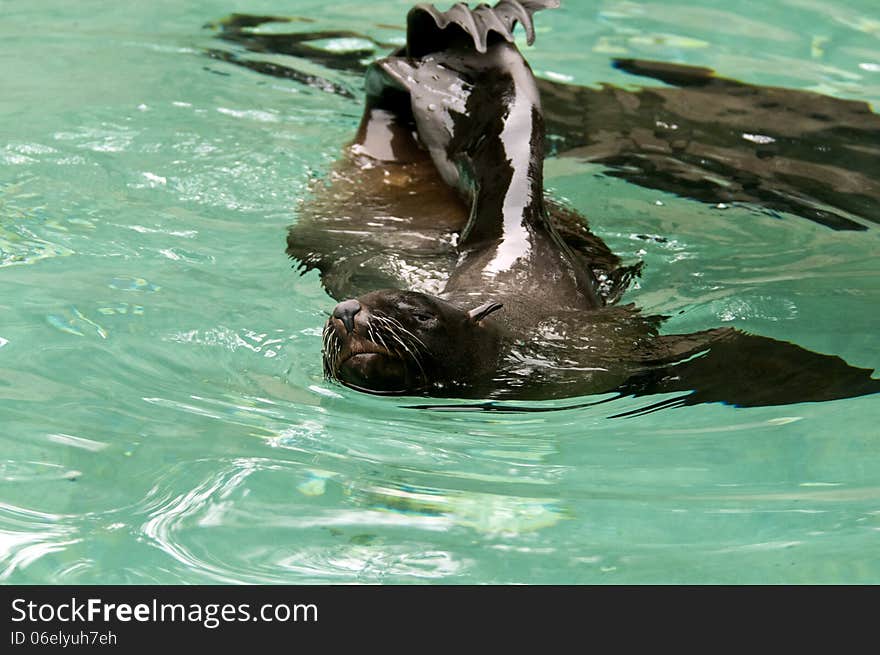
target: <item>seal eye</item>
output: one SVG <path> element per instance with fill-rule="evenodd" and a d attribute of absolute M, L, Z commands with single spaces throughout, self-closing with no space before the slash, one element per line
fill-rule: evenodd
<path fill-rule="evenodd" d="M 425 313 L 414 313 L 413 316 L 419 324 L 426 324 L 434 320 L 435 317 L 433 315 Z"/>

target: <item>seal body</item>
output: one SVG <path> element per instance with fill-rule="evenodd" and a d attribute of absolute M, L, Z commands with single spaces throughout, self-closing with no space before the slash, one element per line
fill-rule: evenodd
<path fill-rule="evenodd" d="M 370 66 L 366 76 L 367 105 L 355 140 L 308 207 L 309 220 L 299 222 L 288 234 L 288 252 L 306 269 L 317 268 L 328 291 L 339 300 L 324 329 L 324 373 L 353 388 L 373 393 L 496 398 L 554 398 L 605 392 L 636 394 L 684 391 L 679 404 L 720 400 L 746 405 L 829 399 L 876 392 L 880 387 L 867 370 L 850 367 L 842 360 L 727 328 L 686 335 L 659 335 L 660 317 L 644 317 L 635 306 L 616 303 L 639 266 L 624 267 L 580 217 L 545 198 L 543 189 L 544 121 L 538 87 L 510 32 L 519 20 L 533 39 L 532 14 L 557 2 L 503 0 L 494 8 L 457 5 L 446 13 L 421 4 L 409 12 L 407 46 Z"/>
<path fill-rule="evenodd" d="M 443 16 L 418 7 L 410 14 L 408 48 L 378 62 L 367 72 L 367 108 L 352 151 L 371 176 L 379 169 L 388 188 L 398 176 L 413 173 L 428 160 L 437 178 L 456 195 L 453 209 L 436 207 L 437 195 L 419 190 L 413 199 L 420 205 L 404 220 L 410 228 L 427 216 L 436 230 L 430 268 L 445 254 L 454 256 L 429 289 L 421 280 L 407 280 L 410 292 L 372 291 L 339 304 L 334 315 L 356 302 L 360 308 L 352 325 L 332 315 L 325 330 L 325 368 L 328 375 L 361 390 L 442 395 L 545 396 L 551 386 L 564 395 L 610 389 L 627 379 L 638 368 L 634 354 L 640 342 L 653 347 L 654 321 L 641 317 L 633 307 L 614 307 L 600 294 L 595 263 L 576 251 L 556 227 L 567 218 L 552 218 L 543 193 L 544 128 L 540 97 L 532 71 L 508 35 L 473 28 L 459 12 L 459 23 L 435 19 Z M 400 215 L 406 192 L 376 205 L 390 206 Z M 383 330 L 391 331 L 408 345 L 390 349 L 380 342 L 392 340 Z M 422 242 L 418 247 L 425 256 L 431 247 Z M 617 261 L 606 267 L 619 274 Z M 421 238 L 431 234 L 420 227 Z"/>

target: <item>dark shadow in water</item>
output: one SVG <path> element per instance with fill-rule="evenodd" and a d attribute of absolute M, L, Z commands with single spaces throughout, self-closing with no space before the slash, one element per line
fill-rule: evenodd
<path fill-rule="evenodd" d="M 342 85 L 331 81 L 323 77 L 303 72 L 296 69 L 269 62 L 257 60 L 243 59 L 228 51 L 216 49 L 207 50 L 207 55 L 211 58 L 240 66 L 262 74 L 294 81 L 319 90 L 352 99 L 356 97 L 354 92 Z"/>
<path fill-rule="evenodd" d="M 839 357 L 812 352 L 794 344 L 738 331 L 731 331 L 712 342 L 710 349 L 697 356 L 633 376 L 617 390 L 623 395 L 645 396 L 662 393 L 695 391 L 673 401 L 680 405 L 720 402 L 741 407 L 784 405 L 805 402 L 818 402 L 871 394 L 880 392 L 880 380 L 872 379 L 873 370 L 853 367 Z M 654 411 L 649 407 L 620 416 Z M 675 339 L 671 336 L 659 339 Z"/>
<path fill-rule="evenodd" d="M 554 146 L 557 155 L 577 157 L 611 167 L 610 174 L 644 186 L 711 203 L 747 202 L 769 210 L 789 212 L 838 230 L 865 230 L 865 222 L 880 223 L 880 117 L 864 102 L 840 99 L 804 91 L 753 85 L 714 76 L 710 69 L 634 60 L 617 60 L 615 66 L 630 73 L 658 79 L 675 87 L 650 87 L 633 92 L 607 85 L 594 89 L 558 84 L 543 84 L 541 90 L 548 124 L 556 138 Z"/>
<path fill-rule="evenodd" d="M 709 203 L 750 203 L 769 212 L 788 212 L 837 230 L 864 230 L 880 221 L 880 118 L 865 102 L 840 99 L 805 91 L 754 85 L 714 76 L 711 69 L 629 59 L 614 61 L 615 66 L 632 74 L 659 80 L 671 86 L 628 90 L 604 84 L 594 89 L 539 79 L 552 156 L 575 157 L 608 167 L 608 174 L 648 187 Z M 352 31 L 319 31 L 262 34 L 252 30 L 262 24 L 306 20 L 236 14 L 210 27 L 217 29 L 217 38 L 256 54 L 291 56 L 286 64 L 245 57 L 229 50 L 211 49 L 207 55 L 267 75 L 289 79 L 326 92 L 354 99 L 355 93 L 345 85 L 297 68 L 295 58 L 303 59 L 333 71 L 362 75 L 369 60 L 394 47 Z M 321 39 L 359 38 L 375 47 L 338 52 L 311 45 Z M 352 78 L 353 89 L 362 84 L 359 78 Z"/>
<path fill-rule="evenodd" d="M 818 402 L 880 393 L 880 380 L 872 379 L 873 370 L 852 367 L 839 357 L 812 352 L 793 344 L 755 335 L 732 331 L 727 336 L 712 343 L 711 348 L 692 358 L 648 370 L 632 377 L 614 391 L 617 395 L 600 400 L 553 407 L 487 402 L 475 404 L 442 404 L 436 403 L 406 406 L 412 409 L 459 412 L 532 413 L 570 410 L 597 406 L 626 397 L 640 397 L 679 392 L 683 394 L 628 411 L 614 414 L 609 418 L 636 417 L 668 408 L 718 402 L 740 407 L 778 406 L 806 402 Z"/>

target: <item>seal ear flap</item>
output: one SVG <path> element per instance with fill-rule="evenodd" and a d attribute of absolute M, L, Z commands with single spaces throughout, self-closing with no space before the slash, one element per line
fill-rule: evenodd
<path fill-rule="evenodd" d="M 489 315 L 503 307 L 503 304 L 492 301 L 490 301 L 473 309 L 468 312 L 468 321 L 473 324 L 478 323 Z"/>

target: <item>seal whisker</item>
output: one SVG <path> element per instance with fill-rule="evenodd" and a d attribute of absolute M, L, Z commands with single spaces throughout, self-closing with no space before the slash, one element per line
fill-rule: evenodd
<path fill-rule="evenodd" d="M 338 356 L 341 346 L 337 335 L 329 323 L 325 327 L 322 334 L 322 354 L 323 372 L 325 377 L 331 379 L 335 377 L 335 373 Z"/>
<path fill-rule="evenodd" d="M 390 351 L 394 352 L 403 359 L 408 357 L 418 368 L 422 379 L 426 381 L 428 377 L 423 364 L 422 357 L 427 348 L 423 342 L 400 324 L 400 322 L 386 315 L 379 313 L 374 313 L 373 317 L 377 324 L 377 331 L 383 344 Z M 400 348 L 391 348 L 386 345 L 383 336 L 384 331 Z"/>
<path fill-rule="evenodd" d="M 398 330 L 412 339 L 422 347 L 422 348 L 427 349 L 427 347 L 422 340 L 407 329 L 395 318 L 387 316 L 382 316 L 388 323 L 392 325 L 394 329 Z"/>
<path fill-rule="evenodd" d="M 423 342 L 417 337 L 407 330 L 397 321 L 388 317 L 380 316 L 380 321 L 386 324 L 390 335 L 403 347 L 406 352 L 415 357 L 416 353 L 412 350 L 418 351 L 426 348 Z M 405 338 L 410 342 L 409 347 L 397 331 L 402 333 Z"/>
<path fill-rule="evenodd" d="M 388 351 L 391 352 L 396 352 L 389 347 L 382 336 L 381 330 L 377 327 L 374 333 L 373 325 L 369 325 L 368 328 L 371 340 L 374 344 L 380 345 Z"/>

